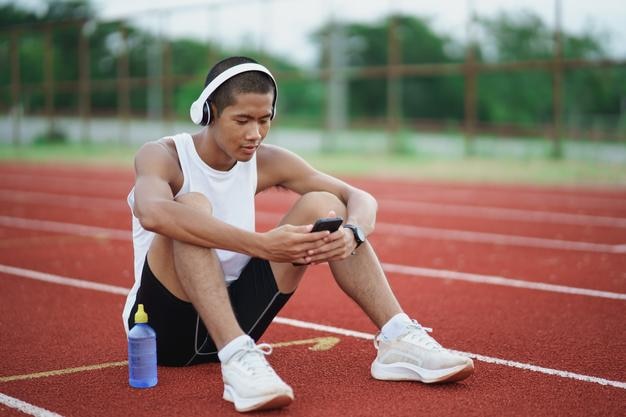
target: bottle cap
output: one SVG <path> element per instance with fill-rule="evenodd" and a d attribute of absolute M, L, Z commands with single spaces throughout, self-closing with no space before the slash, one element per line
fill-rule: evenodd
<path fill-rule="evenodd" d="M 144 310 L 144 305 L 142 304 L 138 304 L 137 312 L 136 313 L 134 319 L 135 323 L 147 323 L 148 321 L 148 316 L 146 312 Z"/>

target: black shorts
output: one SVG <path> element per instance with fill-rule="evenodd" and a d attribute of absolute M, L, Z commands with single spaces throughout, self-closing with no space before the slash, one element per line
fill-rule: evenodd
<path fill-rule="evenodd" d="M 219 361 L 216 347 L 205 326 L 192 304 L 182 300 L 170 293 L 153 274 L 146 259 L 142 273 L 141 282 L 128 322 L 130 329 L 134 323 L 134 316 L 138 304 L 143 304 L 149 317 L 149 323 L 157 333 L 157 360 L 159 365 L 180 366 Z M 256 258 L 252 258 L 242 271 L 241 276 L 228 287 L 229 297 L 236 317 L 243 331 L 248 334 L 256 341 L 260 338 L 273 319 L 292 295 L 279 292 L 269 261 Z"/>

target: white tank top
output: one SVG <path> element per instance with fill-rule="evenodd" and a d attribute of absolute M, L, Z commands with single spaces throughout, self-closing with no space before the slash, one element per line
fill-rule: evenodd
<path fill-rule="evenodd" d="M 204 194 L 212 204 L 214 217 L 224 222 L 239 228 L 250 231 L 255 231 L 255 214 L 254 199 L 256 191 L 257 179 L 256 153 L 249 162 L 238 162 L 228 171 L 219 171 L 212 168 L 205 163 L 197 153 L 192 137 L 186 132 L 173 137 L 184 179 L 183 184 L 176 196 L 190 192 L 198 192 Z M 136 298 L 147 253 L 155 234 L 143 228 L 133 213 L 132 221 L 134 256 L 134 268 L 135 282 L 128 295 L 123 314 L 125 328 L 128 333 L 127 321 Z M 248 255 L 220 249 L 215 249 L 223 270 L 227 286 L 237 279 L 250 258 Z M 132 209 L 134 205 L 134 187 L 128 197 L 128 203 Z"/>

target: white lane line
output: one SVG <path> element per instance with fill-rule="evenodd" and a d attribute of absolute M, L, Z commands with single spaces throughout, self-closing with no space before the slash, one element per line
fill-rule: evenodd
<path fill-rule="evenodd" d="M 85 209 L 93 209 L 129 212 L 129 207 L 123 199 L 118 199 L 94 197 L 89 197 L 38 192 L 24 191 L 19 191 L 0 189 L 0 200 L 17 203 L 28 204 L 41 204 L 51 206 Z"/>
<path fill-rule="evenodd" d="M 463 217 L 505 220 L 524 222 L 562 224 L 584 226 L 593 226 L 626 228 L 626 218 L 541 211 L 453 204 L 435 203 L 389 199 L 379 199 L 381 210 L 396 212 L 404 212 L 416 214 L 424 214 L 440 216 Z M 0 200 L 26 204 L 44 204 L 62 207 L 100 209 L 128 212 L 129 208 L 124 199 L 88 197 L 37 192 L 0 189 Z"/>
<path fill-rule="evenodd" d="M 430 228 L 378 222 L 376 230 L 383 233 L 438 240 L 448 240 L 472 243 L 482 243 L 523 247 L 603 253 L 626 253 L 626 244 L 606 244 L 576 241 L 571 241 L 522 236 L 436 228 Z M 130 239 L 131 234 L 118 229 L 108 229 L 91 226 L 6 216 L 0 216 L 0 226 L 65 233 L 74 233 L 82 235 L 88 235 L 93 232 L 103 238 L 126 240 Z M 281 218 L 278 214 L 269 212 L 256 212 L 257 218 L 265 220 Z"/>
<path fill-rule="evenodd" d="M 561 293 L 613 299 L 625 299 L 625 294 L 597 290 L 557 285 L 547 283 L 527 281 L 511 278 L 459 272 L 455 271 L 424 268 L 412 266 L 384 263 L 383 267 L 388 272 L 394 272 L 409 275 L 436 278 L 460 280 L 477 283 L 499 285 L 517 288 L 522 288 Z M 0 226 L 64 233 L 71 233 L 86 236 L 127 241 L 131 241 L 131 233 L 116 229 L 106 229 L 82 225 L 15 218 L 0 216 Z M 268 214 L 273 218 L 276 214 Z M 622 248 L 626 251 L 626 247 Z"/>
<path fill-rule="evenodd" d="M 626 294 L 582 288 L 565 286 L 539 282 L 528 281 L 505 277 L 468 273 L 446 270 L 434 269 L 410 266 L 386 263 L 381 263 L 384 271 L 390 273 L 395 273 L 413 276 L 443 279 L 457 280 L 482 284 L 488 284 L 552 292 L 593 297 L 621 300 L 626 300 Z"/>
<path fill-rule="evenodd" d="M 547 223 L 586 226 L 596 226 L 626 228 L 626 218 L 589 215 L 532 210 L 515 209 L 496 207 L 453 204 L 435 203 L 386 199 L 378 199 L 381 211 L 407 212 L 417 214 L 428 214 L 436 216 L 445 216 L 479 218 L 517 221 L 522 222 Z"/>
<path fill-rule="evenodd" d="M 128 288 L 79 279 L 69 278 L 47 273 L 0 264 L 0 273 L 8 274 L 36 280 L 51 283 L 74 287 L 93 290 L 126 296 L 130 292 Z"/>
<path fill-rule="evenodd" d="M 29 219 L 17 217 L 5 216 L 0 216 L 0 226 L 12 228 L 41 231 L 80 235 L 103 239 L 124 240 L 128 241 L 132 240 L 132 234 L 130 230 L 104 228 L 93 226 L 42 220 Z"/>
<path fill-rule="evenodd" d="M 534 365 L 471 353 L 459 351 L 456 351 L 480 361 L 532 371 L 560 377 L 574 379 L 586 382 L 626 389 L 626 382 L 609 380 L 602 378 L 542 367 Z M 1 265 L 0 272 L 25 278 L 29 278 L 59 284 L 94 290 L 121 295 L 126 295 L 129 290 L 128 288 L 106 285 L 80 279 L 70 278 L 19 268 Z M 276 317 L 274 321 L 282 324 L 325 332 L 329 332 L 362 339 L 373 339 L 374 335 L 367 333 L 293 319 L 281 317 Z"/>
<path fill-rule="evenodd" d="M 475 243 L 479 243 L 548 249 L 578 251 L 604 253 L 626 253 L 626 244 L 605 244 L 575 241 L 570 241 L 532 237 L 469 231 L 434 228 L 419 227 L 399 224 L 377 223 L 376 230 L 388 234 L 394 234 L 403 236 L 441 240 L 448 240 Z"/>
<path fill-rule="evenodd" d="M 392 234 L 416 238 L 422 238 L 438 240 L 448 240 L 472 243 L 485 243 L 489 244 L 564 250 L 606 253 L 626 253 L 626 244 L 605 244 L 585 242 L 560 240 L 479 232 L 424 227 L 378 222 L 375 231 L 387 234 Z M 280 220 L 280 214 L 265 212 L 257 212 L 257 219 L 268 222 Z"/>
<path fill-rule="evenodd" d="M 552 239 L 481 232 L 436 228 L 430 228 L 407 225 L 384 223 L 380 222 L 377 226 L 378 231 L 412 237 L 435 239 L 441 239 L 476 243 L 474 242 L 502 245 L 578 251 L 608 253 L 626 253 L 626 244 L 606 244 Z M 70 197 L 65 204 L 72 207 L 84 208 L 88 204 L 90 208 L 110 208 L 121 211 L 129 209 L 123 201 L 95 198 Z M 16 194 L 12 198 L 16 201 L 22 201 L 26 198 L 42 203 L 46 203 L 46 195 L 53 196 L 53 194 L 39 193 L 28 193 L 21 196 Z M 25 223 L 28 219 L 0 216 L 0 225 L 10 226 L 10 219 L 17 219 L 15 227 L 28 228 Z M 280 218 L 278 214 L 270 212 L 257 212 L 257 217 L 264 220 L 273 221 Z M 47 222 L 43 230 L 54 231 L 60 231 L 62 223 L 38 220 L 31 221 Z M 64 204 L 65 197 L 50 197 L 50 203 L 57 205 Z M 596 220 L 606 223 L 606 218 L 597 218 Z M 626 228 L 626 219 L 614 219 L 618 221 L 623 221 Z M 81 226 L 85 231 L 87 227 L 95 228 L 94 226 Z M 0 199 L 4 193 L 0 191 Z"/>
<path fill-rule="evenodd" d="M 62 417 L 61 415 L 45 409 L 23 401 L 13 397 L 0 393 L 0 403 L 10 408 L 15 409 L 23 413 L 38 417 Z"/>
<path fill-rule="evenodd" d="M 626 389 L 626 382 L 610 380 L 602 378 L 544 367 L 531 364 L 502 359 L 478 354 L 449 349 L 454 352 L 483 362 L 521 369 L 538 373 L 586 382 Z M 273 322 L 291 326 L 336 334 L 369 340 L 374 339 L 374 334 L 355 331 L 351 330 L 293 319 L 280 317 L 276 317 Z"/>
<path fill-rule="evenodd" d="M 18 174 L 3 174 L 1 178 L 3 184 L 22 185 L 29 185 L 36 184 L 43 188 L 55 188 L 62 187 L 65 189 L 70 188 L 70 192 L 72 187 L 77 187 L 83 189 L 111 189 L 126 188 L 130 191 L 134 182 L 134 178 L 130 177 L 126 180 L 111 179 L 103 180 L 85 177 L 81 178 L 74 178 L 62 176 L 57 176 L 48 174 L 40 175 Z M 88 176 L 89 172 L 84 174 Z"/>
<path fill-rule="evenodd" d="M 380 198 L 397 198 L 398 193 L 403 193 L 411 201 L 420 201 L 432 199 L 439 201 L 463 203 L 465 201 L 482 201 L 494 199 L 501 201 L 508 201 L 510 196 L 525 206 L 544 206 L 548 204 L 577 209 L 583 208 L 588 209 L 614 209 L 623 210 L 626 206 L 626 199 L 620 195 L 613 197 L 572 194 L 565 195 L 553 190 L 538 193 L 525 191 L 514 188 L 497 191 L 486 189 L 476 189 L 456 190 L 441 186 L 435 189 L 425 189 L 418 186 L 409 189 L 405 188 L 399 191 L 390 192 L 389 186 L 383 189 L 379 188 L 370 192 Z M 367 183 L 363 188 L 368 189 Z"/>
<path fill-rule="evenodd" d="M 589 208 L 600 208 L 604 209 L 614 207 L 622 210 L 626 204 L 626 199 L 619 195 L 612 197 L 593 195 L 581 195 L 581 191 L 575 189 L 570 191 L 565 190 L 569 194 L 551 194 L 553 190 L 539 191 L 535 192 L 531 190 L 518 188 L 497 190 L 491 189 L 463 188 L 458 187 L 454 188 L 443 186 L 426 186 L 417 184 L 409 189 L 403 187 L 401 192 L 410 192 L 412 197 L 416 198 L 425 197 L 432 197 L 436 198 L 474 200 L 488 198 L 499 198 L 514 193 L 516 199 L 534 204 L 540 203 L 563 204 L 578 208 L 582 207 Z M 126 179 L 97 179 L 85 177 L 81 178 L 53 175 L 12 174 L 4 173 L 0 178 L 3 184 L 19 185 L 36 183 L 45 188 L 64 186 L 65 188 L 76 187 L 91 189 L 110 189 L 127 188 L 129 192 L 134 182 L 132 174 Z M 372 194 L 387 198 L 395 198 L 386 189 L 379 188 Z M 368 188 L 367 184 L 360 188 Z M 89 175 L 88 171 L 85 175 Z"/>

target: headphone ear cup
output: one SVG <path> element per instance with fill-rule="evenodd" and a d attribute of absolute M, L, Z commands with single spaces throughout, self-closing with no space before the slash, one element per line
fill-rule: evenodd
<path fill-rule="evenodd" d="M 205 126 L 209 125 L 209 124 L 211 120 L 211 115 L 210 108 L 208 100 L 204 103 L 202 110 L 203 108 L 203 113 L 201 125 Z"/>

